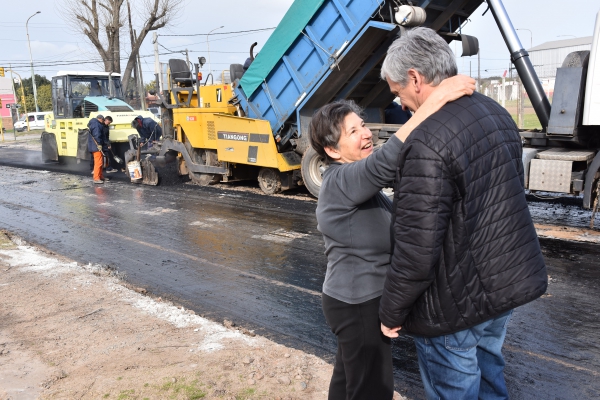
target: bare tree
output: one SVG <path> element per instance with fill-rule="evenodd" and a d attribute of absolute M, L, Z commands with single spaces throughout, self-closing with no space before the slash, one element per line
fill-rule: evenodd
<path fill-rule="evenodd" d="M 77 31 L 82 32 L 90 41 L 96 49 L 104 64 L 105 71 L 121 73 L 121 40 L 120 36 L 127 14 L 126 0 L 63 0 L 66 9 L 62 15 L 66 15 Z M 124 72 L 122 75 L 123 87 L 127 87 L 140 48 L 148 33 L 168 25 L 176 16 L 184 0 L 133 0 L 137 18 L 142 21 L 142 27 L 136 30 L 137 35 L 132 36 L 131 51 L 128 56 Z"/>

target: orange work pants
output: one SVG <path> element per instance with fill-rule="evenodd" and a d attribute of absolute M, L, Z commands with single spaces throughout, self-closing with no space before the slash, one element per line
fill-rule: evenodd
<path fill-rule="evenodd" d="M 93 179 L 96 180 L 102 180 L 104 179 L 103 174 L 103 157 L 102 152 L 98 151 L 96 152 L 92 152 L 92 153 L 94 160 L 94 168 Z"/>

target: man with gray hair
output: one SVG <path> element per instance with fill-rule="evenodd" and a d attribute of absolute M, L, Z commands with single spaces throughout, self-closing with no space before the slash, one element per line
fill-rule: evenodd
<path fill-rule="evenodd" d="M 400 330 L 413 336 L 417 349 L 421 374 L 428 399 L 499 399 L 508 397 L 503 371 L 504 363 L 501 350 L 512 310 L 541 296 L 547 288 L 547 271 L 525 198 L 523 182 L 522 145 L 518 130 L 510 115 L 495 101 L 476 92 L 447 104 L 419 125 L 409 136 L 399 154 L 394 196 L 394 249 L 380 304 L 381 331 L 388 337 L 397 337 Z M 406 32 L 390 46 L 382 67 L 381 76 L 386 79 L 392 92 L 401 98 L 402 106 L 416 111 L 442 80 L 457 73 L 454 55 L 446 42 L 430 28 L 416 28 Z"/>

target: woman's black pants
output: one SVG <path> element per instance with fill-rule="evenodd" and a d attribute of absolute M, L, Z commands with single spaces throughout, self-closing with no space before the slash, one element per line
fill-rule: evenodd
<path fill-rule="evenodd" d="M 384 336 L 380 329 L 380 321 L 378 316 L 380 297 L 358 304 L 351 304 L 343 302 L 323 294 L 322 299 L 323 311 L 328 324 L 337 338 L 338 344 L 335 364 L 329 390 L 329 400 L 391 400 L 393 396 L 393 377 L 390 339 Z"/>

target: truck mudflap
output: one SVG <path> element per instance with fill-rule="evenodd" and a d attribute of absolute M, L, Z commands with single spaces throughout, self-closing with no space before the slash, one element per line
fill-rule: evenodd
<path fill-rule="evenodd" d="M 89 129 L 78 129 L 77 151 L 76 156 L 77 160 L 90 160 L 91 157 L 88 148 L 88 141 Z"/>
<path fill-rule="evenodd" d="M 600 152 L 598 152 L 589 166 L 586 174 L 584 187 L 583 202 L 583 209 L 590 209 L 592 206 L 592 194 L 595 189 L 596 175 L 600 170 Z"/>
<path fill-rule="evenodd" d="M 54 133 L 43 131 L 41 135 L 42 149 L 42 161 L 47 162 L 58 161 L 58 147 L 56 137 Z"/>

